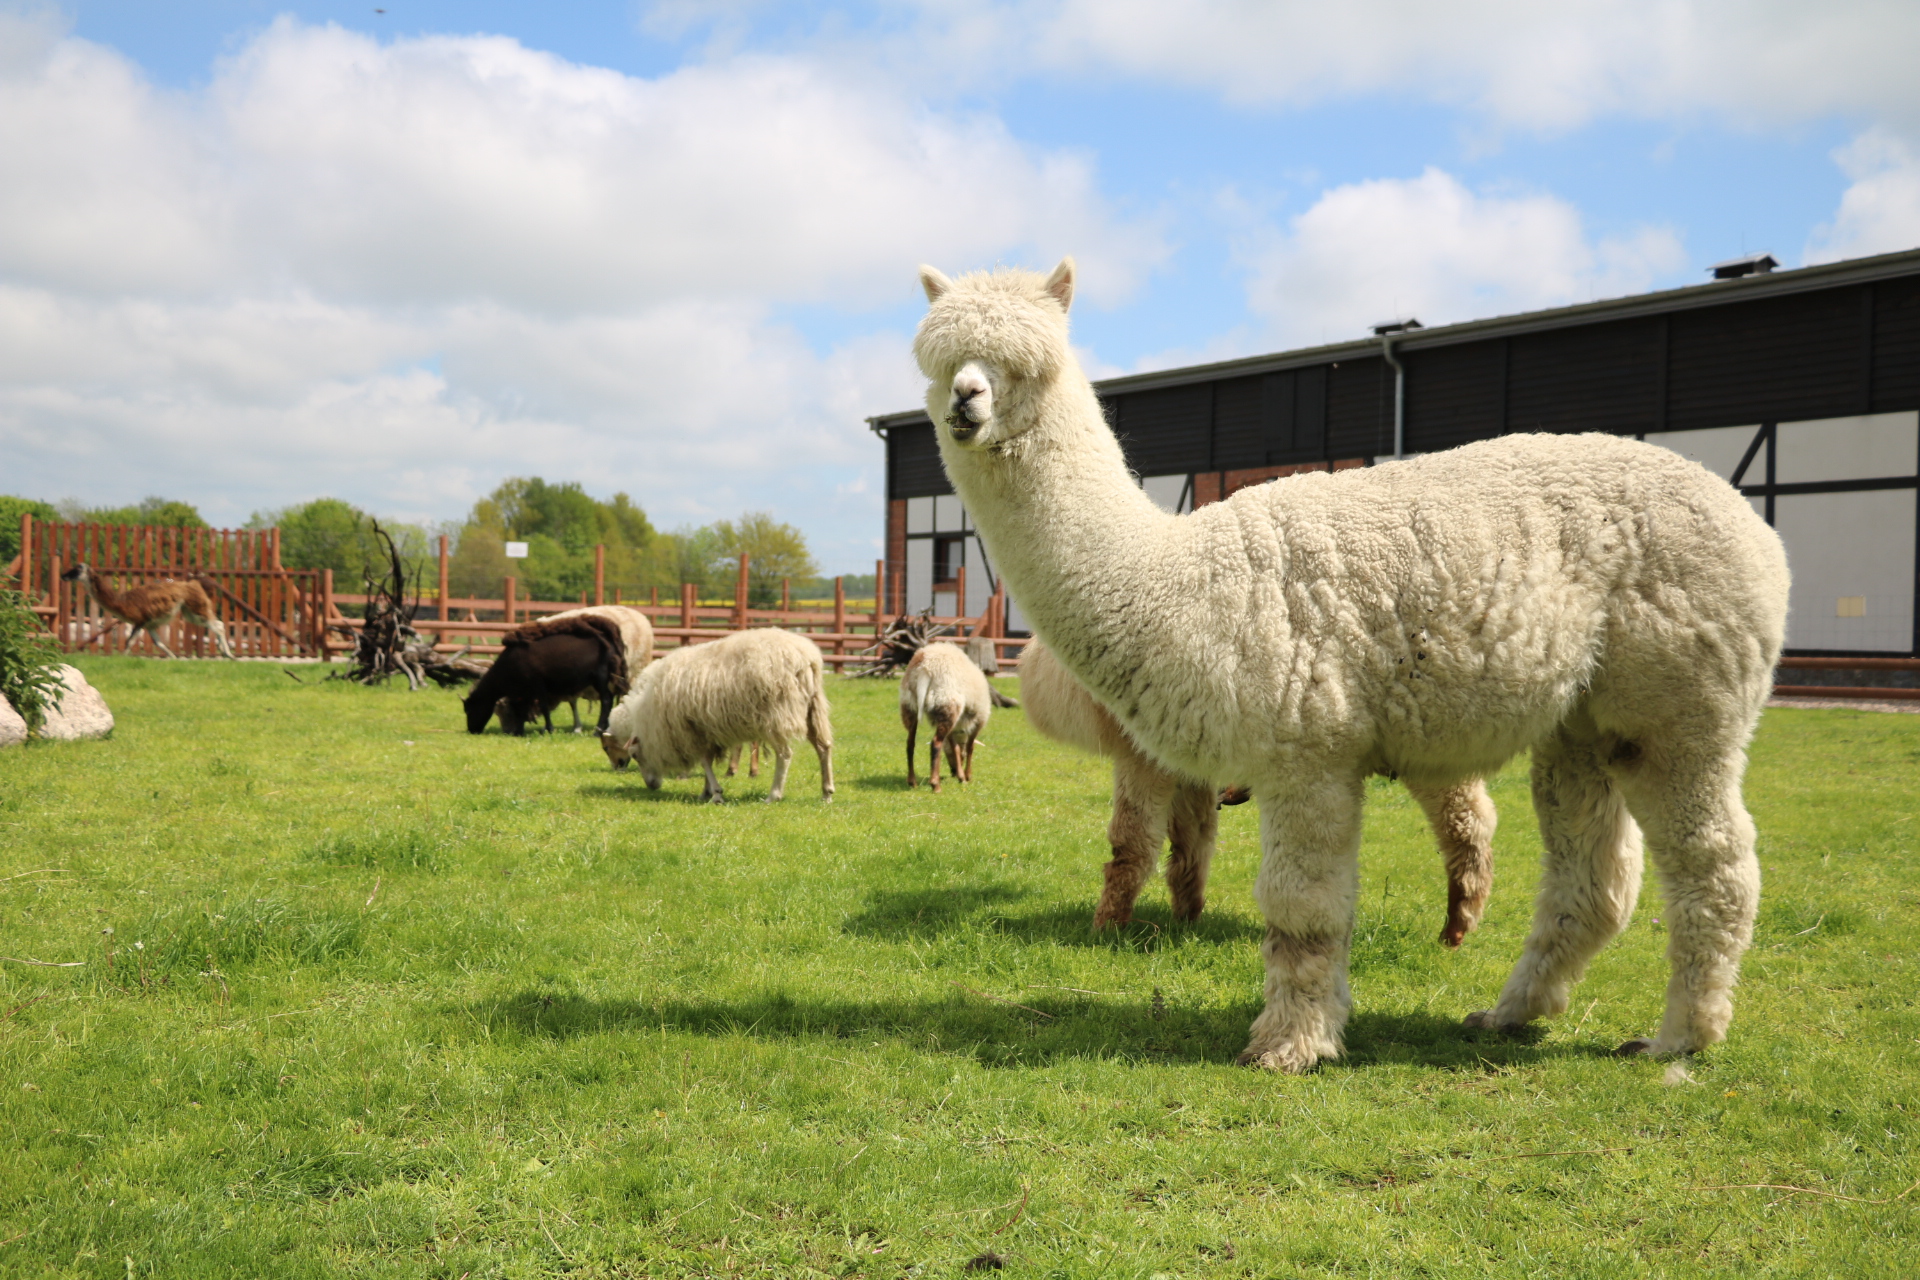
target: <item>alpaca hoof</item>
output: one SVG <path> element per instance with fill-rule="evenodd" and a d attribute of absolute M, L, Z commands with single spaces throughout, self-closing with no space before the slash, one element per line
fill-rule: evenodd
<path fill-rule="evenodd" d="M 1276 1048 L 1263 1051 L 1250 1047 L 1237 1056 L 1236 1065 L 1256 1067 L 1260 1069 L 1293 1075 L 1302 1075 L 1314 1069 L 1320 1061 L 1318 1057 L 1304 1054 L 1285 1047 Z"/>
<path fill-rule="evenodd" d="M 1615 1057 L 1624 1057 L 1653 1056 L 1654 1044 L 1652 1040 L 1644 1038 L 1636 1038 L 1622 1044 L 1612 1051 Z"/>
<path fill-rule="evenodd" d="M 1495 1010 L 1483 1010 L 1468 1014 L 1463 1020 L 1463 1026 L 1468 1029 L 1490 1030 L 1505 1034 L 1517 1033 L 1525 1028 L 1526 1023 L 1504 1021 L 1499 1019 Z"/>
<path fill-rule="evenodd" d="M 1448 948 L 1452 949 L 1460 947 L 1468 931 L 1467 926 L 1452 923 L 1448 923 L 1442 930 L 1439 937 L 1441 943 Z"/>
<path fill-rule="evenodd" d="M 1115 913 L 1097 912 L 1093 922 L 1093 929 L 1096 933 L 1110 929 L 1116 930 L 1131 923 L 1131 911 L 1124 913 Z"/>

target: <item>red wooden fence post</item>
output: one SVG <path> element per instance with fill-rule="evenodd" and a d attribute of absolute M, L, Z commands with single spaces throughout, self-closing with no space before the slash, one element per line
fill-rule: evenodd
<path fill-rule="evenodd" d="M 594 553 L 593 605 L 599 606 L 604 604 L 605 564 L 605 553 L 606 549 L 604 544 L 595 544 Z"/>
<path fill-rule="evenodd" d="M 956 566 L 955 573 L 955 604 L 954 613 L 957 618 L 965 619 L 968 615 L 966 601 L 966 565 Z"/>
<path fill-rule="evenodd" d="M 884 559 L 877 559 L 876 563 L 873 620 L 875 638 L 880 635 L 884 625 L 883 618 L 887 608 L 886 595 L 887 582 Z"/>
<path fill-rule="evenodd" d="M 695 594 L 695 587 L 693 583 L 682 583 L 681 596 L 681 609 L 682 617 L 681 624 L 683 628 L 691 629 L 694 624 Z M 691 643 L 691 637 L 683 638 L 682 643 Z"/>
<path fill-rule="evenodd" d="M 790 578 L 782 577 L 782 595 L 781 612 L 785 614 L 791 612 Z M 783 618 L 783 623 L 787 620 Z"/>
<path fill-rule="evenodd" d="M 440 535 L 438 542 L 438 596 L 436 614 L 437 620 L 446 621 L 449 617 L 448 606 L 449 584 L 449 539 L 447 535 Z"/>
<path fill-rule="evenodd" d="M 650 605 L 657 607 L 659 603 L 659 587 L 656 585 L 650 588 Z"/>
<path fill-rule="evenodd" d="M 735 630 L 745 631 L 748 626 L 747 612 L 749 573 L 749 554 L 743 551 L 739 556 L 735 603 Z"/>
<path fill-rule="evenodd" d="M 22 512 L 21 518 L 21 590 L 31 599 L 34 593 L 33 518 L 30 512 Z"/>
<path fill-rule="evenodd" d="M 513 576 L 507 576 L 504 580 L 504 593 L 503 597 L 504 611 L 504 619 L 506 623 L 511 624 L 515 621 L 515 599 L 516 581 Z"/>
<path fill-rule="evenodd" d="M 53 597 L 54 611 L 53 625 L 58 647 L 63 651 L 68 651 L 66 592 L 60 578 L 62 567 L 61 557 L 56 553 L 50 560 L 50 585 Z"/>
<path fill-rule="evenodd" d="M 836 636 L 833 649 L 834 654 L 844 653 L 844 641 L 839 638 L 845 631 L 845 601 L 844 578 L 837 576 L 834 581 L 834 615 L 833 630 Z"/>

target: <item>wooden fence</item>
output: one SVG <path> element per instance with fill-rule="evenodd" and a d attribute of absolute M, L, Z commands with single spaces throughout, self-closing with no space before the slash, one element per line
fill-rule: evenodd
<path fill-rule="evenodd" d="M 164 580 L 202 579 L 237 656 L 271 658 L 322 656 L 324 614 L 317 608 L 321 571 L 286 569 L 279 561 L 279 530 L 225 530 L 152 526 L 45 522 L 21 515 L 20 553 L 5 568 L 66 653 L 100 647 L 109 651 L 132 640 L 130 652 L 158 656 L 159 651 L 145 632 L 130 636 L 120 622 L 105 614 L 85 584 L 62 581 L 62 574 L 78 562 L 87 564 L 92 575 L 113 591 Z M 210 636 L 199 628 L 178 620 L 163 631 L 162 640 L 178 656 L 219 657 Z"/>
<path fill-rule="evenodd" d="M 106 615 L 81 583 L 60 581 L 62 572 L 81 562 L 116 592 L 141 583 L 197 577 L 211 580 L 214 607 L 239 657 L 330 659 L 353 648 L 352 633 L 363 623 L 345 612 L 367 604 L 366 595 L 335 591 L 332 571 L 289 569 L 281 564 L 279 530 L 224 530 L 45 522 L 21 515 L 21 553 L 4 568 L 67 653 L 124 645 L 126 628 Z M 832 606 L 794 609 L 789 587 L 784 581 L 780 608 L 755 608 L 748 602 L 749 557 L 739 556 L 731 600 L 700 600 L 692 583 L 681 586 L 678 599 L 661 600 L 657 587 L 643 600 L 622 600 L 605 589 L 605 548 L 596 546 L 593 587 L 571 602 L 520 598 L 515 577 L 504 578 L 501 597 L 453 597 L 449 590 L 449 539 L 441 537 L 438 548 L 438 591 L 426 592 L 413 624 L 443 651 L 500 652 L 502 633 L 529 620 L 589 604 L 625 603 L 646 613 L 654 624 L 657 649 L 699 643 L 752 627 L 783 626 L 817 641 L 828 664 L 838 667 L 869 661 L 860 651 L 870 648 L 888 620 L 879 604 L 887 599 L 884 562 L 876 562 L 875 600 L 849 604 L 842 579 L 835 579 Z M 1001 664 L 1014 665 L 1025 638 L 1006 637 L 1006 598 L 997 590 L 981 616 L 936 618 L 955 629 L 957 638 L 990 637 Z M 218 657 L 210 637 L 196 626 L 176 621 L 161 637 L 169 649 L 182 656 Z M 134 636 L 131 653 L 159 655 L 144 633 Z M 957 599 L 966 599 L 963 569 Z"/>

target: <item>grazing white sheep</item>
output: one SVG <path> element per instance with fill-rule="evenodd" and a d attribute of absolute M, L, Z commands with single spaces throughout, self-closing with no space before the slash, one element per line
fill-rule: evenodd
<path fill-rule="evenodd" d="M 1783 641 L 1789 574 L 1780 540 L 1730 485 L 1666 449 L 1610 436 L 1511 435 L 1380 467 L 1293 476 L 1180 516 L 1160 512 L 1135 482 L 1067 339 L 1074 273 L 1070 259 L 1046 277 L 1022 271 L 920 276 L 931 305 L 914 340 L 945 467 L 1012 595 L 1066 667 L 1158 763 L 1190 778 L 1244 777 L 1261 806 L 1264 857 L 1255 892 L 1267 922 L 1265 1004 L 1241 1060 L 1295 1072 L 1342 1053 L 1365 777 L 1388 772 L 1425 786 L 1455 785 L 1531 747 L 1534 797 L 1546 853 L 1533 930 L 1496 1006 L 1467 1022 L 1505 1029 L 1563 1011 L 1589 960 L 1630 919 L 1640 885 L 1642 828 L 1664 882 L 1671 976 L 1661 1030 L 1621 1052 L 1692 1052 L 1725 1038 L 1740 956 L 1750 941 L 1760 885 L 1753 824 L 1740 798 L 1745 756 Z"/>
<path fill-rule="evenodd" d="M 1137 895 L 1154 871 L 1161 844 L 1170 842 L 1166 875 L 1175 920 L 1199 918 L 1217 836 L 1219 804 L 1246 800 L 1245 789 L 1184 778 L 1160 766 L 1138 748 L 1114 718 L 1066 670 L 1043 641 L 1035 639 L 1023 649 L 1020 661 L 1021 693 L 1029 723 L 1045 737 L 1113 760 L 1113 797 L 1108 839 L 1114 855 L 1104 868 L 1105 881 L 1092 924 L 1095 929 L 1128 924 Z M 1474 778 L 1447 788 L 1410 787 L 1439 840 L 1448 881 L 1448 914 L 1440 935 L 1443 944 L 1454 948 L 1478 925 L 1492 886 L 1492 837 L 1498 817 L 1481 779 Z"/>
<path fill-rule="evenodd" d="M 902 681 L 899 708 L 903 725 L 907 730 L 906 748 L 909 788 L 917 786 L 915 767 L 915 742 L 920 722 L 928 721 L 933 735 L 929 745 L 929 788 L 937 794 L 941 788 L 939 757 L 944 748 L 953 777 L 962 783 L 971 782 L 974 747 L 992 712 L 992 690 L 981 668 L 956 645 L 936 642 L 922 646 L 911 658 Z"/>
<path fill-rule="evenodd" d="M 815 642 L 783 630 L 757 628 L 712 642 L 672 650 L 641 672 L 629 693 L 614 710 L 602 744 L 616 769 L 637 762 L 648 787 L 657 790 L 663 776 L 701 768 L 705 774 L 704 798 L 717 803 L 724 799 L 713 765 L 732 747 L 757 742 L 770 743 L 776 761 L 768 801 L 781 800 L 792 758 L 791 741 L 803 738 L 814 746 L 820 762 L 823 799 L 830 801 L 834 793 L 830 708 L 824 690 L 823 659 Z"/>

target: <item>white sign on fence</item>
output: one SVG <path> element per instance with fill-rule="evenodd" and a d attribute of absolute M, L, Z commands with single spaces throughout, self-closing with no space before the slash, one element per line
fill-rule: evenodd
<path fill-rule="evenodd" d="M 505 543 L 505 549 L 504 553 L 507 558 L 526 558 L 528 554 L 528 543 L 523 541 L 518 542 L 510 541 Z"/>

